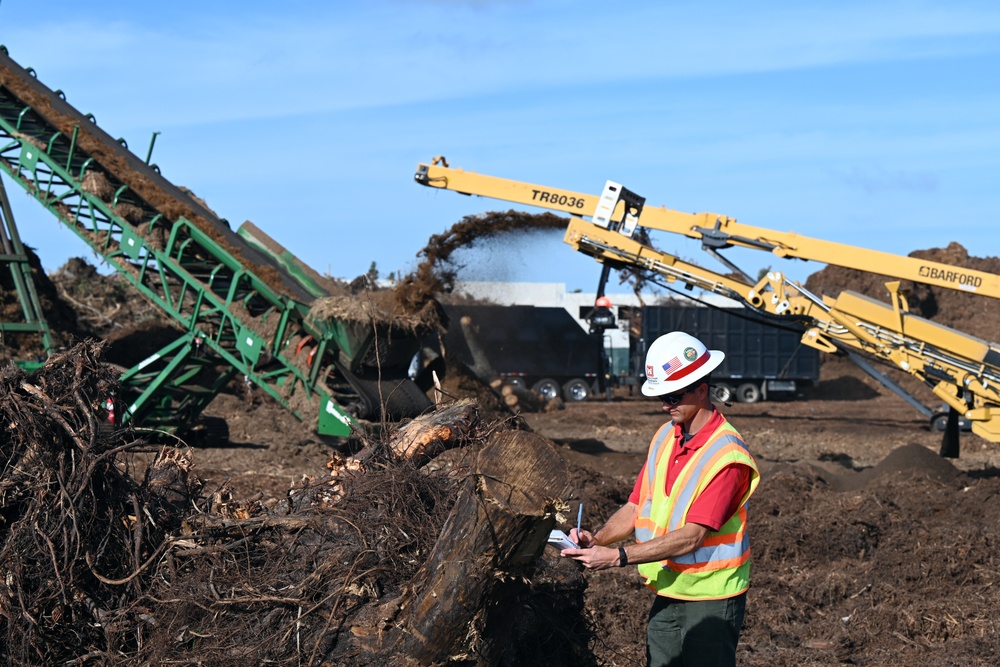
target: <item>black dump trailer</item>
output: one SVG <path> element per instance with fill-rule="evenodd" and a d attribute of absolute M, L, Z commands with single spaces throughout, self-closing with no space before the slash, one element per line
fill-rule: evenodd
<path fill-rule="evenodd" d="M 698 338 L 710 349 L 721 349 L 726 355 L 724 362 L 712 374 L 713 384 L 740 402 L 751 403 L 776 395 L 794 397 L 802 388 L 815 385 L 819 379 L 820 351 L 800 343 L 801 332 L 775 326 L 748 317 L 747 311 L 741 308 L 723 308 L 688 306 L 647 306 L 642 309 L 642 338 L 633 341 L 632 363 L 637 376 L 644 376 L 645 350 L 656 338 L 672 331 L 684 331 Z"/>
<path fill-rule="evenodd" d="M 467 315 L 472 321 L 476 338 L 492 366 L 506 381 L 536 390 L 549 398 L 561 397 L 568 402 L 583 401 L 594 393 L 603 346 L 600 338 L 588 334 L 565 308 L 555 307 L 476 305 L 445 305 L 444 310 L 450 322 L 444 340 L 446 353 L 471 366 L 475 363 L 460 323 L 462 317 Z"/>

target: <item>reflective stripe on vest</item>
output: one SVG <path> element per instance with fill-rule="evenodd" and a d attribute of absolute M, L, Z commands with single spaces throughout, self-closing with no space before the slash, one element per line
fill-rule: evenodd
<path fill-rule="evenodd" d="M 682 527 L 691 506 L 710 481 L 726 466 L 734 464 L 747 465 L 751 471 L 750 484 L 738 510 L 718 531 L 709 533 L 700 547 L 693 552 L 667 561 L 639 565 L 639 571 L 647 577 L 647 584 L 660 594 L 683 599 L 706 599 L 728 597 L 742 592 L 749 586 L 749 538 L 746 528 L 746 502 L 756 487 L 759 477 L 755 464 L 738 434 L 728 421 L 723 421 L 706 443 L 695 452 L 679 474 L 668 495 L 665 488 L 667 469 L 673 441 L 666 443 L 666 435 L 673 434 L 673 425 L 664 433 L 662 429 L 654 436 L 647 459 L 647 472 L 641 485 L 639 515 L 636 521 L 636 539 L 641 543 Z"/>
<path fill-rule="evenodd" d="M 668 422 L 661 427 L 654 436 L 648 452 L 646 470 L 640 488 L 640 506 L 634 530 L 637 542 L 644 542 L 654 537 L 655 524 L 651 523 L 652 494 L 651 489 L 655 488 L 658 482 L 661 489 L 665 487 L 667 465 L 660 465 L 660 460 L 664 454 L 670 455 L 673 442 L 672 438 L 666 442 L 673 433 L 674 426 L 673 422 Z M 657 476 L 662 478 L 657 480 Z"/>

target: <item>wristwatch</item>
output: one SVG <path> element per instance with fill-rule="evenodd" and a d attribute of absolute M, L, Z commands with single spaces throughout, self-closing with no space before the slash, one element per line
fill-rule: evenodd
<path fill-rule="evenodd" d="M 628 565 L 628 559 L 627 554 L 624 547 L 618 547 L 619 555 L 619 567 L 624 567 Z"/>

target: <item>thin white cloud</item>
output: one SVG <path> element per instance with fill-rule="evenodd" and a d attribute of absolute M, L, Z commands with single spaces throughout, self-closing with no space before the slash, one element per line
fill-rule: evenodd
<path fill-rule="evenodd" d="M 867 168 L 855 167 L 844 171 L 835 172 L 836 176 L 851 187 L 859 188 L 867 194 L 874 195 L 897 191 L 917 193 L 928 193 L 938 190 L 939 178 L 937 174 L 932 172 L 899 169 L 891 170 L 880 168 Z"/>

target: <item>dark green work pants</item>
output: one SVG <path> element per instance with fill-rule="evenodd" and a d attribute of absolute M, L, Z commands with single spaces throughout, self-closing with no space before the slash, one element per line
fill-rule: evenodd
<path fill-rule="evenodd" d="M 738 596 L 720 600 L 686 601 L 657 596 L 650 611 L 647 632 L 647 662 L 650 667 L 734 667 L 736 647 L 744 619 L 746 598 L 746 592 Z"/>

